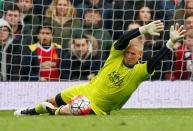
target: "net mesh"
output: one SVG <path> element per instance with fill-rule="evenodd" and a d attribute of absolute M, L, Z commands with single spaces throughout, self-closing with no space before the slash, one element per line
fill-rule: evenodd
<path fill-rule="evenodd" d="M 193 17 L 191 10 L 191 0 L 189 5 L 182 0 L 170 1 L 157 1 L 147 0 L 143 1 L 139 0 L 117 0 L 113 1 L 109 0 L 100 1 L 96 0 L 44 0 L 40 1 L 20 0 L 0 0 L 0 16 L 9 23 L 10 23 L 12 32 L 6 37 L 6 33 L 3 32 L 3 23 L 0 22 L 1 63 L 1 81 L 54 81 L 89 80 L 98 73 L 98 71 L 103 65 L 109 54 L 113 42 L 120 38 L 123 33 L 131 27 L 132 28 L 139 27 L 154 20 L 160 19 L 164 22 L 165 30 L 161 33 L 160 37 L 143 36 L 144 50 L 144 54 L 140 61 L 145 62 L 157 53 L 163 46 L 169 38 L 168 29 L 169 31 L 170 26 L 176 23 L 185 24 L 185 28 L 191 32 Z M 192 80 L 193 64 L 192 37 L 190 32 L 190 35 L 178 43 L 174 51 L 165 56 L 156 69 L 154 74 L 149 80 Z"/>

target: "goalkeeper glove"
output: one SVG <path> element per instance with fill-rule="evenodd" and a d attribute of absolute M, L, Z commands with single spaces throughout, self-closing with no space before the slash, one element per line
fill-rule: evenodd
<path fill-rule="evenodd" d="M 139 28 L 140 33 L 143 34 L 149 34 L 153 36 L 160 36 L 160 33 L 158 33 L 164 30 L 164 26 L 162 22 L 159 20 L 155 20 L 157 21 L 154 21 L 150 23 Z"/>
<path fill-rule="evenodd" d="M 184 37 L 184 33 L 187 31 L 183 29 L 183 25 L 179 26 L 179 25 L 177 22 L 175 28 L 174 28 L 173 24 L 170 28 L 170 32 L 169 36 L 170 34 L 170 39 L 167 41 L 166 46 L 170 49 L 172 50 L 174 47 L 175 43 Z"/>

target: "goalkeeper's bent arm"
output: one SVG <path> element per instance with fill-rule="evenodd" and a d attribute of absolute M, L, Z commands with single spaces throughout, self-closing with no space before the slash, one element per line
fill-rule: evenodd
<path fill-rule="evenodd" d="M 121 37 L 114 45 L 114 48 L 117 50 L 121 50 L 125 49 L 128 45 L 131 39 L 132 39 L 142 34 L 148 34 L 154 36 L 159 36 L 160 34 L 159 32 L 163 31 L 164 27 L 162 22 L 159 20 L 155 21 L 154 21 L 150 23 L 147 25 L 145 25 L 139 28 L 129 31 L 128 31 L 122 36 Z"/>
<path fill-rule="evenodd" d="M 161 48 L 157 55 L 156 55 L 149 60 L 147 62 L 147 70 L 150 75 L 154 70 L 160 61 L 161 60 L 162 60 L 164 56 L 168 54 L 169 51 L 170 53 L 173 49 L 176 42 L 184 37 L 184 33 L 187 31 L 183 29 L 183 25 L 179 26 L 178 22 L 175 27 L 175 30 L 173 25 L 172 27 L 171 25 L 170 32 L 170 38 L 167 42 L 165 46 L 164 44 L 164 47 Z"/>

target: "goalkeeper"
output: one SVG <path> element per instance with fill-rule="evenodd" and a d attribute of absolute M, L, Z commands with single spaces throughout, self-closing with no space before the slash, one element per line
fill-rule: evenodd
<path fill-rule="evenodd" d="M 67 115 L 71 114 L 70 108 L 68 102 L 75 96 L 81 95 L 87 97 L 90 101 L 92 110 L 91 110 L 90 114 L 103 115 L 110 114 L 110 111 L 120 109 L 129 98 L 136 89 L 143 81 L 147 79 L 149 75 L 153 74 L 155 68 L 158 63 L 162 60 L 163 56 L 172 51 L 172 49 L 177 41 L 183 38 L 186 31 L 183 29 L 183 25 L 179 26 L 177 23 L 175 26 L 171 26 L 170 31 L 170 38 L 167 42 L 165 46 L 153 57 L 144 64 L 139 63 L 139 59 L 142 57 L 143 51 L 143 45 L 141 44 L 132 43 L 129 41 L 140 35 L 147 34 L 154 36 L 159 36 L 161 31 L 163 31 L 164 27 L 163 23 L 159 20 L 150 23 L 141 27 L 127 32 L 117 41 L 113 45 L 109 56 L 104 65 L 96 76 L 89 82 L 85 84 L 77 85 L 71 87 L 64 90 L 53 98 L 48 99 L 47 102 L 43 102 L 35 106 L 35 108 L 29 109 L 19 110 L 15 111 L 15 115 L 29 115 L 40 114 L 48 112 L 52 114 L 58 115 Z"/>

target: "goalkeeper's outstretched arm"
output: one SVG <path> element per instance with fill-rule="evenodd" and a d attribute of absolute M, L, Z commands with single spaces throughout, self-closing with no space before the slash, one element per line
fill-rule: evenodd
<path fill-rule="evenodd" d="M 114 48 L 117 50 L 122 50 L 126 48 L 127 48 L 128 44 L 129 44 L 130 40 L 140 35 L 144 34 L 148 34 L 154 36 L 159 36 L 160 34 L 159 32 L 163 31 L 164 27 L 163 23 L 159 20 L 155 21 L 154 21 L 148 24 L 136 29 L 129 31 L 128 31 L 122 36 L 120 38 L 114 45 Z"/>
<path fill-rule="evenodd" d="M 149 60 L 147 62 L 147 70 L 150 75 L 154 70 L 155 68 L 158 64 L 163 58 L 168 53 L 172 51 L 176 42 L 184 37 L 184 33 L 187 31 L 183 29 L 183 25 L 179 26 L 178 22 L 175 27 L 174 29 L 174 26 L 171 26 L 170 31 L 170 38 L 167 42 L 165 46 L 161 48 L 159 52 L 153 57 Z"/>

